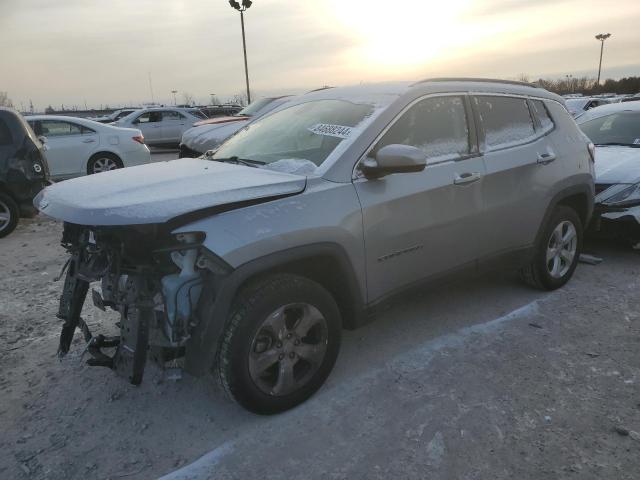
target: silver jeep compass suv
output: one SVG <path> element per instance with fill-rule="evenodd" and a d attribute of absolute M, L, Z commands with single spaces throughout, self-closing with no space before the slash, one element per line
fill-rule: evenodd
<path fill-rule="evenodd" d="M 141 381 L 148 356 L 163 366 L 180 367 L 197 376 L 213 372 L 233 399 L 256 413 L 274 413 L 293 407 L 311 396 L 327 378 L 339 352 L 341 329 L 361 326 L 376 306 L 403 291 L 458 270 L 476 271 L 494 264 L 518 268 L 527 282 L 542 289 L 556 289 L 568 281 L 576 268 L 583 232 L 593 210 L 593 161 L 587 140 L 570 117 L 560 97 L 528 84 L 478 79 L 434 79 L 411 83 L 397 83 L 326 89 L 302 95 L 243 128 L 213 153 L 198 159 L 183 159 L 103 173 L 50 186 L 34 200 L 40 212 L 65 221 L 62 243 L 71 254 L 58 314 L 63 322 L 58 354 L 67 354 L 77 326 L 84 333 L 92 365 L 107 366 L 136 384 Z M 119 312 L 119 336 L 93 335 L 79 316 L 90 286 L 94 305 Z"/>

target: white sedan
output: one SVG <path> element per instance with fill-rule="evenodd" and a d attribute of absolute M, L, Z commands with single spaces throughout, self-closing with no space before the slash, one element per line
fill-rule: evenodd
<path fill-rule="evenodd" d="M 25 118 L 38 137 L 44 137 L 47 161 L 52 179 L 62 179 L 149 163 L 150 159 L 150 152 L 144 141 L 141 130 L 115 127 L 80 118 L 49 115 L 34 115 Z"/>
<path fill-rule="evenodd" d="M 144 135 L 147 145 L 178 145 L 183 133 L 192 127 L 194 123 L 207 118 L 200 110 L 193 108 L 165 107 L 151 107 L 137 110 L 130 114 L 114 122 L 114 125 L 122 127 L 130 127 L 140 129 Z"/>

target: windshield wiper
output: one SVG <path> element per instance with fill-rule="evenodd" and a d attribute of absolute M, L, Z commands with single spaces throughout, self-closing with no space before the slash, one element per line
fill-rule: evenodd
<path fill-rule="evenodd" d="M 636 144 L 617 142 L 608 142 L 604 143 L 598 143 L 594 145 L 597 146 L 622 146 L 636 148 L 640 148 L 640 144 Z"/>
<path fill-rule="evenodd" d="M 211 158 L 211 160 L 227 163 L 239 164 L 252 167 L 257 167 L 266 163 L 260 161 L 249 159 L 242 159 L 236 156 L 233 156 L 225 158 Z"/>

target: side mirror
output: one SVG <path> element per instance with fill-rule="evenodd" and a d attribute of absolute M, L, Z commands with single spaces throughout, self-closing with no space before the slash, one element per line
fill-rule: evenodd
<path fill-rule="evenodd" d="M 376 178 L 395 173 L 402 173 L 421 172 L 426 166 L 426 154 L 421 150 L 413 146 L 397 144 L 391 144 L 383 147 L 374 154 L 373 157 L 368 157 L 360 164 L 360 168 L 366 177 Z"/>
<path fill-rule="evenodd" d="M 41 135 L 37 137 L 39 141 L 43 144 L 45 144 L 47 141 L 47 137 L 43 135 Z"/>

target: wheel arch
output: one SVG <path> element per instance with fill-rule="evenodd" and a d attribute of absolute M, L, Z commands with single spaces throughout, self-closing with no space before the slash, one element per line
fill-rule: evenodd
<path fill-rule="evenodd" d="M 213 364 L 234 298 L 243 287 L 257 278 L 279 273 L 289 273 L 298 275 L 317 282 L 333 296 L 339 308 L 344 328 L 353 329 L 363 324 L 365 319 L 365 310 L 363 293 L 355 272 L 343 248 L 334 243 L 320 243 L 311 245 L 296 247 L 287 250 L 276 252 L 243 264 L 222 279 L 212 278 L 208 283 L 208 291 L 216 292 L 214 296 L 203 296 L 198 306 L 198 324 L 186 349 L 186 368 L 191 374 L 199 376 L 207 372 Z"/>
<path fill-rule="evenodd" d="M 546 225 L 554 210 L 557 206 L 562 205 L 568 206 L 575 210 L 583 223 L 583 229 L 586 229 L 593 213 L 594 207 L 594 194 L 593 187 L 586 184 L 581 184 L 564 188 L 555 194 L 550 201 L 538 230 L 535 243 L 537 245 L 544 230 L 544 226 Z"/>

